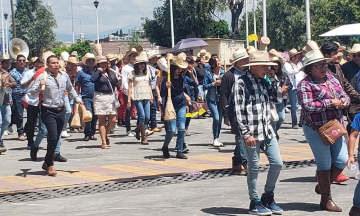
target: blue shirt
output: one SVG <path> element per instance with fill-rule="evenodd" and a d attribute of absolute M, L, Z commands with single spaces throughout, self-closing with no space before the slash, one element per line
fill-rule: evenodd
<path fill-rule="evenodd" d="M 360 131 L 360 113 L 358 113 L 355 117 L 351 125 L 351 127 L 355 129 L 356 131 Z"/>
<path fill-rule="evenodd" d="M 91 81 L 92 75 L 86 67 L 83 68 L 83 69 L 78 72 L 76 78 L 75 82 L 80 84 L 81 90 L 81 94 L 82 98 L 90 98 L 92 99 L 94 95 L 94 83 Z M 96 71 L 95 69 L 94 73 Z"/>
<path fill-rule="evenodd" d="M 157 79 L 156 70 L 155 66 L 152 65 L 148 63 L 147 68 L 151 76 L 151 84 L 152 90 L 155 90 Z"/>
<path fill-rule="evenodd" d="M 24 94 L 26 93 L 26 89 L 21 89 L 21 81 L 23 77 L 23 76 L 28 69 L 26 67 L 25 70 L 23 72 L 19 71 L 15 68 L 10 72 L 10 75 L 14 78 L 17 83 L 17 87 L 13 89 L 12 93 L 19 93 Z"/>

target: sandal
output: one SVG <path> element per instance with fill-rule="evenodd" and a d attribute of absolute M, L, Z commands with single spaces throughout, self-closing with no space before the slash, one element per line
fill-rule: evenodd
<path fill-rule="evenodd" d="M 106 138 L 106 145 L 110 146 L 110 142 L 109 138 Z"/>
<path fill-rule="evenodd" d="M 103 143 L 101 147 L 103 149 L 109 149 L 109 146 L 107 144 Z"/>

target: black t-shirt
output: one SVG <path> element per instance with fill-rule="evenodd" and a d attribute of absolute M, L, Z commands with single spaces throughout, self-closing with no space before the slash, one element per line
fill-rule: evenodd
<path fill-rule="evenodd" d="M 206 68 L 205 67 L 201 68 L 199 66 L 195 67 L 195 69 L 197 74 L 197 78 L 199 83 L 199 85 L 203 85 L 203 80 L 206 72 Z"/>
<path fill-rule="evenodd" d="M 349 61 L 351 62 L 348 62 L 341 66 L 341 68 L 345 77 L 350 83 L 352 79 L 353 79 L 357 72 L 359 72 L 360 68 L 354 61 Z"/>

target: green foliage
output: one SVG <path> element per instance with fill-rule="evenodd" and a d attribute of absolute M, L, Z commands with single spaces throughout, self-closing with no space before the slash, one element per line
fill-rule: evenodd
<path fill-rule="evenodd" d="M 305 5 L 304 1 L 292 0 L 267 0 L 267 28 L 268 36 L 271 40 L 270 48 L 278 49 L 279 47 L 283 47 L 287 49 L 295 48 L 300 49 L 306 44 L 306 24 Z M 331 39 L 339 42 L 342 44 L 350 46 L 355 42 L 354 38 L 348 37 L 343 37 L 327 38 L 319 37 L 319 35 L 331 30 L 341 25 L 359 22 L 360 18 L 360 5 L 354 1 L 348 0 L 334 0 L 330 1 L 324 0 L 310 0 L 311 18 L 311 37 L 320 45 L 325 41 Z M 262 8 L 259 4 L 256 12 L 257 26 L 257 34 L 262 36 Z M 249 12 L 249 34 L 253 34 L 253 13 Z M 241 24 L 241 37 L 245 39 L 245 16 L 242 17 Z"/>
<path fill-rule="evenodd" d="M 42 55 L 43 52 L 47 50 L 52 50 L 53 46 L 56 41 L 56 35 L 53 30 L 53 29 L 57 27 L 57 23 L 51 7 L 43 4 L 42 0 L 17 0 L 17 4 L 16 8 L 15 17 L 17 37 L 24 40 L 28 44 L 30 52 L 29 57 L 38 56 Z M 13 29 L 10 29 L 11 34 Z"/>
<path fill-rule="evenodd" d="M 80 58 L 86 54 L 87 53 L 92 53 L 93 51 L 89 42 L 87 41 L 81 42 L 79 39 L 76 43 L 72 44 L 70 48 L 69 47 L 69 51 L 70 55 L 72 53 L 70 52 L 77 51 L 79 58 Z"/>
<path fill-rule="evenodd" d="M 70 48 L 69 50 L 69 47 L 66 46 L 55 48 L 52 50 L 55 55 L 59 57 L 60 57 L 60 55 L 61 53 L 67 51 L 65 52 L 69 52 Z"/>
<path fill-rule="evenodd" d="M 120 31 L 119 35 L 122 37 L 123 35 L 123 30 L 121 28 Z"/>
<path fill-rule="evenodd" d="M 222 38 L 227 39 L 230 37 L 231 33 L 231 32 L 229 29 L 228 23 L 224 20 L 217 21 L 213 20 L 209 22 L 209 23 L 207 26 L 207 35 L 208 37 L 217 38 Z"/>
<path fill-rule="evenodd" d="M 173 2 L 173 7 L 175 42 L 177 42 L 185 38 L 193 37 L 202 38 L 211 36 L 208 33 L 211 25 L 214 23 L 213 16 L 218 7 L 218 0 L 177 0 Z M 154 9 L 154 20 L 147 19 L 146 17 L 143 26 L 146 36 L 149 40 L 151 42 L 161 46 L 171 47 L 171 38 L 170 15 L 170 9 L 169 0 L 166 0 L 163 6 Z M 218 34 L 220 32 L 214 32 Z"/>
<path fill-rule="evenodd" d="M 132 47 L 139 46 L 140 44 L 139 38 L 138 34 L 134 33 L 133 36 L 132 36 L 130 41 L 129 42 L 129 46 Z"/>

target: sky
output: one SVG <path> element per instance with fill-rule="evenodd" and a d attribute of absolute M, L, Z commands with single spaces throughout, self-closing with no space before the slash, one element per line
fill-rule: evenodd
<path fill-rule="evenodd" d="M 99 15 L 99 30 L 100 32 L 123 27 L 129 25 L 140 25 L 142 22 L 141 18 L 145 16 L 151 19 L 153 18 L 153 9 L 163 4 L 162 0 L 99 0 L 99 5 L 98 9 Z M 74 24 L 74 29 L 75 35 L 79 35 L 80 31 L 80 18 L 81 20 L 81 31 L 87 35 L 95 35 L 96 31 L 96 14 L 95 7 L 93 3 L 94 0 L 72 0 L 73 6 L 73 10 Z M 54 30 L 57 33 L 67 34 L 72 35 L 71 19 L 72 15 L 71 10 L 71 0 L 43 0 L 43 2 L 53 7 L 52 8 L 58 23 L 58 28 Z M 10 1 L 3 1 L 4 14 L 5 13 L 11 14 Z M 230 11 L 220 16 L 230 24 L 231 16 Z"/>

